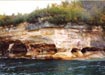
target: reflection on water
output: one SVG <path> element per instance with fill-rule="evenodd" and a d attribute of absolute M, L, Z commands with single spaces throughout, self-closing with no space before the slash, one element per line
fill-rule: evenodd
<path fill-rule="evenodd" d="M 93 61 L 70 61 L 54 60 L 33 60 L 19 59 L 15 60 L 17 59 L 0 59 L 0 75 L 105 75 L 105 63 L 104 59 L 103 61 L 95 61 L 97 60 Z"/>

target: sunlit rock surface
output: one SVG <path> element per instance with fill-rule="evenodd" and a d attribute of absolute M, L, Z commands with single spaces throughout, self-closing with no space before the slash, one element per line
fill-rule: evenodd
<path fill-rule="evenodd" d="M 100 58 L 105 56 L 104 51 L 100 50 L 105 48 L 105 41 L 102 30 L 97 30 L 97 28 L 92 30 L 93 31 L 89 31 L 85 29 L 71 28 L 54 28 L 49 27 L 45 28 L 41 28 L 33 31 L 26 31 L 24 28 L 19 30 L 17 28 L 16 31 L 10 31 L 10 32 L 3 35 L 1 36 L 9 36 L 4 38 L 9 38 L 13 40 L 20 40 L 22 45 L 21 46 L 15 45 L 18 43 L 14 42 L 14 45 L 11 49 L 10 47 L 10 52 L 14 53 L 9 55 L 11 57 L 16 57 L 18 56 L 24 58 L 25 56 L 25 58 L 42 59 L 58 59 L 69 60 L 77 58 L 86 58 L 84 59 L 91 58 Z M 9 47 L 11 43 L 7 44 L 9 43 L 5 42 L 7 45 L 4 49 L 2 49 L 4 45 L 0 47 L 0 51 L 5 50 L 3 51 L 8 50 Z M 16 55 L 17 53 L 18 50 L 21 54 L 21 52 L 25 52 L 25 54 L 24 56 L 20 55 Z M 72 50 L 73 48 L 78 49 L 73 51 Z M 87 47 L 90 49 L 88 49 L 82 50 Z M 3 43 L 1 42 L 0 42 L 1 45 Z M 24 47 L 22 46 L 23 44 L 24 46 Z M 20 48 L 22 49 L 19 49 Z M 16 51 L 16 54 L 15 53 Z"/>
<path fill-rule="evenodd" d="M 39 30 L 39 31 L 42 36 L 44 36 L 48 37 L 52 39 L 56 45 L 57 48 L 67 48 L 65 49 L 72 48 L 70 49 L 75 48 L 80 48 L 80 49 L 84 47 L 92 47 L 90 46 L 95 47 L 102 47 L 100 48 L 105 47 L 105 42 L 103 38 L 103 33 L 99 31 L 95 31 L 91 32 L 83 31 L 76 29 L 71 29 L 57 28 L 46 28 L 44 29 Z"/>

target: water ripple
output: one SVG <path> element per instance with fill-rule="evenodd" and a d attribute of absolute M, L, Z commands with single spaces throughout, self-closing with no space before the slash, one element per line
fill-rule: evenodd
<path fill-rule="evenodd" d="M 0 75 L 95 75 L 93 74 L 98 75 L 105 75 L 105 61 L 70 61 L 54 60 L 45 61 L 31 60 L 11 60 L 7 59 L 9 60 L 4 60 L 0 61 Z"/>

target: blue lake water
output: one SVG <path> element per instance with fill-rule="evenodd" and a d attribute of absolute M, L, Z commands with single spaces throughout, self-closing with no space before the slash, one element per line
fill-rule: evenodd
<path fill-rule="evenodd" d="M 103 60 L 79 60 L 81 61 L 75 60 L 70 61 L 56 60 L 35 60 L 19 59 L 0 59 L 0 75 L 105 75 L 105 61 Z"/>

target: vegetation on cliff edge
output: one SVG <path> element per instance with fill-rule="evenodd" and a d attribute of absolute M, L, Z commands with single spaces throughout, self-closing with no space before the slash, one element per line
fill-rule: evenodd
<path fill-rule="evenodd" d="M 68 22 L 74 23 L 78 23 L 76 24 L 83 22 L 81 23 L 85 23 L 89 25 L 89 26 L 98 25 L 103 26 L 101 27 L 105 28 L 105 7 L 101 8 L 98 7 L 97 4 L 93 6 L 92 7 L 90 10 L 87 10 L 86 7 L 85 9 L 83 5 L 84 5 L 82 1 L 72 1 L 71 3 L 67 1 L 66 1 L 64 2 L 63 2 L 59 5 L 55 4 L 49 5 L 45 8 L 43 9 L 38 9 L 34 11 L 29 14 L 26 14 L 22 15 L 22 14 L 7 16 L 9 15 L 0 15 L 0 26 L 8 26 L 12 25 L 15 26 L 19 24 L 19 23 L 26 22 L 26 21 L 30 23 L 44 22 L 47 21 L 56 25 L 60 25 L 70 23 Z M 104 0 L 103 2 L 105 3 Z"/>

